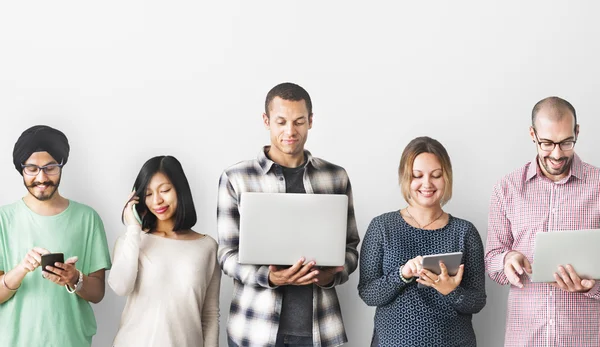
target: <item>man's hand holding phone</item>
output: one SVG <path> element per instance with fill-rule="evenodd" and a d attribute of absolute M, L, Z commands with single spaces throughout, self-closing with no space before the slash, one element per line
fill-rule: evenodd
<path fill-rule="evenodd" d="M 76 269 L 75 264 L 78 260 L 78 257 L 75 256 L 70 258 L 63 262 L 61 261 L 56 261 L 49 264 L 44 267 L 42 272 L 42 276 L 47 279 L 61 286 L 68 285 L 72 287 L 78 282 L 79 276 L 79 271 Z"/>
<path fill-rule="evenodd" d="M 125 208 L 123 211 L 123 220 L 126 226 L 135 225 L 141 225 L 142 221 L 136 209 L 136 206 L 139 202 L 139 198 L 135 194 L 135 189 L 130 194 Z"/>

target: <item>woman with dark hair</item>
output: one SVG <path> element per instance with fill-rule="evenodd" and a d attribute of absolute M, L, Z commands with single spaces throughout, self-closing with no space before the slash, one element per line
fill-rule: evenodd
<path fill-rule="evenodd" d="M 114 344 L 115 347 L 167 347 L 218 346 L 219 293 L 221 272 L 217 260 L 217 242 L 208 235 L 197 233 L 191 229 L 197 218 L 188 181 L 178 160 L 171 156 L 159 156 L 150 159 L 144 164 L 135 181 L 134 190 L 130 195 L 122 214 L 122 220 L 127 227 L 126 233 L 118 238 L 114 249 L 113 264 L 108 280 L 109 285 L 117 295 L 128 297 Z"/>
<path fill-rule="evenodd" d="M 479 233 L 471 222 L 455 217 L 445 212 L 442 207 L 452 197 L 452 167 L 447 151 L 439 142 L 428 137 L 418 137 L 411 141 L 403 151 L 399 168 L 399 182 L 408 207 L 380 215 L 371 221 L 362 244 L 360 255 L 360 278 L 358 287 L 359 295 L 368 306 L 376 306 L 374 334 L 371 346 L 448 346 L 473 347 L 477 345 L 472 323 L 472 315 L 480 311 L 486 303 L 483 246 Z M 422 267 L 423 255 L 462 252 L 462 262 L 455 275 L 450 274 L 445 265 L 440 261 L 441 272 L 437 274 Z"/>

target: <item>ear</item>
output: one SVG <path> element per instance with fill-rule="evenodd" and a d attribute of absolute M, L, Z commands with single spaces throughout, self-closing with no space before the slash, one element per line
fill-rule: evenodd
<path fill-rule="evenodd" d="M 311 113 L 308 118 L 308 129 L 311 129 L 312 127 L 313 118 L 313 114 Z"/>
<path fill-rule="evenodd" d="M 533 126 L 530 126 L 529 130 L 531 138 L 534 143 L 536 142 L 535 132 Z"/>
<path fill-rule="evenodd" d="M 265 129 L 269 130 L 270 128 L 270 121 L 269 116 L 265 113 L 263 113 L 262 118 L 263 118 L 263 122 Z"/>
<path fill-rule="evenodd" d="M 575 138 L 578 138 L 579 132 L 579 125 L 578 123 L 575 127 Z"/>

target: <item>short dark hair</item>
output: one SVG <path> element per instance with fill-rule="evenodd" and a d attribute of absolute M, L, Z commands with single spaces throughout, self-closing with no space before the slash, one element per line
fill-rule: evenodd
<path fill-rule="evenodd" d="M 414 138 L 405 148 L 402 154 L 398 170 L 399 178 L 402 194 L 406 202 L 410 204 L 410 187 L 413 177 L 413 165 L 417 156 L 423 153 L 430 153 L 436 156 L 442 167 L 442 176 L 445 182 L 445 189 L 439 204 L 445 205 L 452 197 L 453 173 L 450 158 L 444 146 L 438 141 L 426 136 Z"/>
<path fill-rule="evenodd" d="M 169 179 L 175 190 L 177 197 L 177 208 L 175 212 L 175 217 L 174 232 L 188 230 L 197 223 L 197 215 L 193 201 L 190 187 L 180 162 L 174 156 L 166 156 L 157 156 L 150 159 L 144 163 L 134 183 L 135 195 L 139 198 L 139 202 L 136 206 L 137 211 L 142 220 L 142 229 L 151 231 L 156 227 L 157 221 L 156 216 L 149 211 L 145 201 L 146 190 L 153 176 L 158 173 L 162 173 Z"/>
<path fill-rule="evenodd" d="M 309 116 L 312 116 L 312 104 L 310 96 L 306 90 L 297 84 L 286 82 L 277 85 L 271 89 L 268 93 L 266 97 L 265 104 L 265 114 L 269 117 L 269 108 L 270 104 L 274 98 L 279 97 L 284 100 L 295 101 L 299 101 L 304 100 L 308 111 Z"/>
<path fill-rule="evenodd" d="M 577 117 L 575 109 L 572 104 L 565 100 L 559 97 L 552 96 L 543 99 L 536 103 L 533 108 L 531 117 L 532 121 L 532 127 L 535 127 L 535 121 L 538 113 L 542 108 L 549 107 L 557 110 L 570 112 L 574 116 L 575 129 L 577 126 Z"/>

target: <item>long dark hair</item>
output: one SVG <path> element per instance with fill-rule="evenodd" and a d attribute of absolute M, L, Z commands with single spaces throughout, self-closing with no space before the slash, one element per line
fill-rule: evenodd
<path fill-rule="evenodd" d="M 162 173 L 169 179 L 175 190 L 177 197 L 177 208 L 175 212 L 175 217 L 174 232 L 189 230 L 197 221 L 197 216 L 193 201 L 190 187 L 180 162 L 174 156 L 157 156 L 150 159 L 144 163 L 134 183 L 135 194 L 139 199 L 139 203 L 135 205 L 136 209 L 142 220 L 142 229 L 151 231 L 155 229 L 157 222 L 156 216 L 150 212 L 145 202 L 146 189 L 153 176 L 158 173 Z"/>

